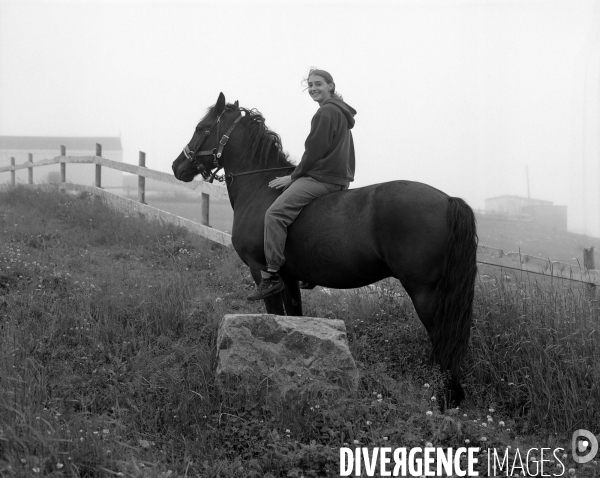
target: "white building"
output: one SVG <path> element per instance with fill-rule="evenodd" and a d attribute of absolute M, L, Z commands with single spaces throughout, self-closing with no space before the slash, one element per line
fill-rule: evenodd
<path fill-rule="evenodd" d="M 552 201 L 536 199 L 512 195 L 504 195 L 485 199 L 485 208 L 488 213 L 495 213 L 507 219 L 529 220 L 536 223 L 552 227 L 556 229 L 566 231 L 567 229 L 567 206 L 554 205 Z"/>

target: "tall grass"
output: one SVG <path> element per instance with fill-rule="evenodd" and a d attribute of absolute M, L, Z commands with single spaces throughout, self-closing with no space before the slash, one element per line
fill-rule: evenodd
<path fill-rule="evenodd" d="M 585 428 L 600 423 L 600 315 L 595 288 L 559 279 L 551 283 L 528 275 L 510 278 L 502 273 L 496 281 L 478 284 L 475 305 L 475 317 L 468 369 L 469 381 L 476 397 L 481 401 L 496 402 L 522 418 L 524 430 L 536 427 L 555 432 Z"/>
<path fill-rule="evenodd" d="M 345 319 L 351 348 L 362 376 L 359 392 L 335 399 L 315 397 L 307 402 L 274 403 L 249 395 L 221 393 L 215 388 L 216 334 L 219 321 L 226 313 L 261 313 L 262 305 L 244 300 L 252 283 L 247 270 L 234 252 L 187 234 L 184 230 L 117 214 L 90 198 L 18 187 L 0 192 L 0 476 L 227 476 L 254 477 L 335 475 L 342 444 L 401 446 L 464 446 L 466 439 L 483 447 L 518 443 L 517 433 L 545 431 L 534 436 L 538 447 L 547 442 L 546 431 L 566 438 L 575 426 L 593 430 L 598 421 L 598 308 L 594 299 L 563 286 L 549 288 L 530 279 L 520 282 L 500 280 L 477 286 L 474 329 L 464 377 L 471 397 L 462 410 L 439 411 L 434 391 L 443 378 L 426 364 L 431 345 L 408 297 L 395 280 L 382 281 L 374 288 L 336 292 L 317 290 L 304 294 L 305 315 Z M 505 427 L 485 420 L 491 407 L 507 421 Z"/>

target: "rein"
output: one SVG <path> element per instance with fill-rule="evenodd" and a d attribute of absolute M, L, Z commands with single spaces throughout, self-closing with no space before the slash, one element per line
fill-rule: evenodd
<path fill-rule="evenodd" d="M 229 173 L 225 175 L 225 180 L 230 179 L 232 185 L 234 177 L 239 176 L 247 175 L 264 172 L 274 171 L 279 170 L 284 170 L 293 169 L 297 166 L 288 166 L 286 167 L 271 168 L 265 169 L 255 170 L 246 172 L 236 173 Z"/>

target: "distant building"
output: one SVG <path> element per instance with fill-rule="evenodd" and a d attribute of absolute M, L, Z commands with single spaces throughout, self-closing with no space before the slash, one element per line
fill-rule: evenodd
<path fill-rule="evenodd" d="M 510 195 L 501 196 L 485 199 L 485 212 L 495 214 L 505 219 L 523 220 L 527 220 L 552 227 L 561 230 L 567 231 L 567 206 L 560 206 L 554 205 L 552 201 L 536 199 Z"/>
<path fill-rule="evenodd" d="M 60 147 L 65 146 L 67 156 L 95 156 L 97 143 L 102 146 L 102 157 L 117 161 L 123 161 L 123 151 L 120 137 L 51 137 L 29 136 L 0 136 L 0 167 L 11 165 L 11 157 L 15 157 L 15 164 L 22 164 L 28 161 L 28 154 L 31 153 L 34 162 L 44 159 L 53 158 L 60 155 Z M 93 164 L 77 164 L 67 163 L 66 168 L 66 178 L 67 182 L 85 185 L 95 185 L 95 168 Z M 56 183 L 60 181 L 60 164 L 56 164 L 33 168 L 33 175 L 34 183 Z M 102 167 L 102 188 L 122 188 L 122 172 L 108 168 Z M 16 183 L 28 183 L 28 169 L 16 170 Z M 10 173 L 0 173 L 0 183 L 10 182 Z"/>

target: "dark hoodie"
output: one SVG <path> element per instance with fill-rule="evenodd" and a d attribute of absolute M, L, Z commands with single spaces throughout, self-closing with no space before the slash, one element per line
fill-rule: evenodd
<path fill-rule="evenodd" d="M 357 111 L 339 99 L 331 98 L 324 101 L 314 116 L 311 123 L 311 130 L 305 142 L 305 151 L 300 162 L 291 175 L 292 181 L 307 175 L 321 182 L 337 184 L 347 187 L 350 182 L 354 180 L 355 160 L 354 146 L 351 131 L 355 123 L 354 116 Z"/>

